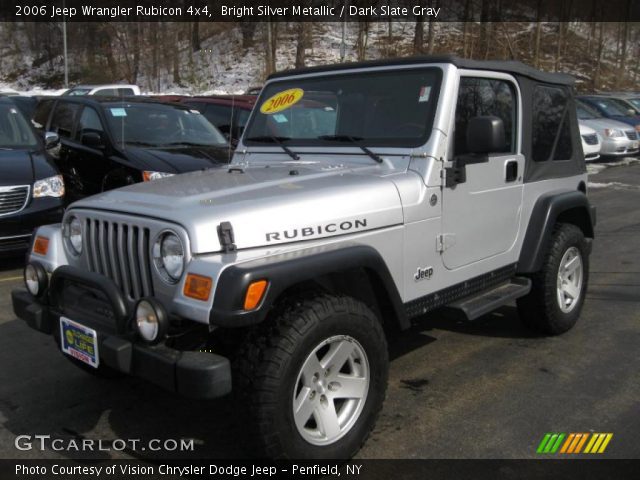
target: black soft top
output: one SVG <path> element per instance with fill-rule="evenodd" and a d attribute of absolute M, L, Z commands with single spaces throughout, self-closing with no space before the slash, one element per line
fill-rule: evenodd
<path fill-rule="evenodd" d="M 384 59 L 360 62 L 353 62 L 288 70 L 272 74 L 268 79 L 273 79 L 302 74 L 326 72 L 385 66 L 397 66 L 436 63 L 448 63 L 463 69 L 497 71 L 530 78 L 539 82 L 570 86 L 574 84 L 574 78 L 568 74 L 542 72 L 519 61 L 485 60 L 478 60 L 466 59 L 451 55 L 438 55 L 434 56 L 419 56 L 389 59 Z"/>

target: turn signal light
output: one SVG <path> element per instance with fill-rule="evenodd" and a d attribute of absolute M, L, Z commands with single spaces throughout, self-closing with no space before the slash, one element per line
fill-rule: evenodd
<path fill-rule="evenodd" d="M 203 301 L 208 301 L 212 286 L 212 279 L 209 277 L 189 273 L 186 278 L 183 293 L 187 297 L 188 297 Z"/>
<path fill-rule="evenodd" d="M 244 302 L 244 310 L 252 310 L 256 308 L 260 303 L 263 297 L 265 292 L 268 285 L 268 280 L 259 280 L 251 283 L 247 289 Z"/>
<path fill-rule="evenodd" d="M 39 236 L 37 236 L 34 242 L 33 247 L 33 252 L 37 254 L 44 255 L 46 255 L 48 250 L 49 243 L 49 239 L 45 237 Z"/>

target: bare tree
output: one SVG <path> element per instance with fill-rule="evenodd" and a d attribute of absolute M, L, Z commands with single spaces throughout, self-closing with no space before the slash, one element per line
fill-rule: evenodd
<path fill-rule="evenodd" d="M 415 55 L 423 53 L 424 35 L 424 16 L 418 16 L 416 22 L 414 31 L 413 48 L 413 54 Z"/>
<path fill-rule="evenodd" d="M 307 42 L 307 33 L 306 22 L 297 22 L 296 31 L 297 29 L 297 38 L 296 53 L 295 68 L 301 68 L 305 66 L 305 53 Z"/>
<path fill-rule="evenodd" d="M 265 55 L 265 75 L 267 76 L 276 71 L 276 59 L 277 37 L 277 24 L 267 20 L 265 30 L 266 40 L 265 44 L 266 48 Z"/>

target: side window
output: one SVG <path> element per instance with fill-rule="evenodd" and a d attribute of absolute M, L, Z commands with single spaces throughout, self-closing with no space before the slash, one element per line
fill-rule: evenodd
<path fill-rule="evenodd" d="M 454 148 L 454 156 L 469 153 L 466 140 L 467 126 L 470 119 L 479 116 L 497 116 L 503 120 L 506 140 L 506 151 L 514 154 L 516 145 L 516 99 L 514 87 L 510 82 L 503 80 L 481 78 L 461 77 L 455 117 Z"/>
<path fill-rule="evenodd" d="M 129 88 L 118 88 L 117 91 L 117 95 L 120 96 L 133 96 L 135 95 L 133 89 Z"/>
<path fill-rule="evenodd" d="M 57 133 L 61 137 L 70 139 L 73 131 L 73 126 L 76 115 L 81 105 L 73 103 L 60 101 L 56 106 L 52 117 L 50 130 Z"/>
<path fill-rule="evenodd" d="M 231 107 L 212 104 L 208 104 L 203 113 L 206 119 L 224 133 L 229 133 L 231 128 L 231 117 L 232 111 Z"/>
<path fill-rule="evenodd" d="M 42 131 L 46 128 L 50 113 L 53 106 L 54 102 L 53 100 L 41 100 L 38 104 L 34 113 L 33 117 L 32 122 L 35 128 Z"/>
<path fill-rule="evenodd" d="M 76 141 L 81 141 L 83 135 L 87 133 L 92 132 L 98 133 L 102 135 L 104 131 L 102 124 L 97 112 L 93 108 L 89 107 L 85 107 L 82 111 L 78 125 L 75 137 Z"/>
<path fill-rule="evenodd" d="M 103 89 L 97 90 L 94 94 L 94 95 L 99 96 L 110 96 L 108 97 L 118 96 L 118 94 L 117 89 L 109 88 L 105 88 L 107 89 Z"/>
<path fill-rule="evenodd" d="M 569 119 L 569 94 L 567 90 L 559 87 L 538 86 L 534 89 L 533 98 L 532 150 L 533 161 L 540 162 L 550 160 L 569 160 L 572 156 L 572 142 Z"/>

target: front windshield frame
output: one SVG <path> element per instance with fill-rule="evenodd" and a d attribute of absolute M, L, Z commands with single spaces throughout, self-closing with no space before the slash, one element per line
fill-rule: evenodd
<path fill-rule="evenodd" d="M 107 126 L 114 144 L 126 146 L 147 146 L 153 148 L 160 148 L 174 146 L 195 146 L 221 148 L 227 148 L 229 143 L 222 133 L 214 126 L 197 110 L 185 108 L 167 104 L 151 103 L 114 102 L 103 104 Z M 116 118 L 127 118 L 127 109 L 145 109 L 149 111 L 155 110 L 159 116 L 164 113 L 176 115 L 173 120 L 181 122 L 189 121 L 199 128 L 200 133 L 190 137 L 186 135 L 177 135 L 193 128 L 187 129 L 183 123 L 180 130 L 167 129 L 168 135 L 164 135 L 159 132 L 145 132 L 148 134 L 155 133 L 155 137 L 131 131 L 127 132 L 127 127 L 132 129 L 140 126 L 117 121 Z M 160 121 L 144 122 L 150 128 L 158 129 L 163 126 Z M 204 141 L 203 136 L 207 132 L 211 137 L 211 141 Z M 160 139 L 165 141 L 156 141 Z"/>
<path fill-rule="evenodd" d="M 431 137 L 439 103 L 443 76 L 443 71 L 441 67 L 436 65 L 421 65 L 413 67 L 393 68 L 386 68 L 371 70 L 363 70 L 328 72 L 320 74 L 298 75 L 275 80 L 266 84 L 263 88 L 253 110 L 242 136 L 242 144 L 249 147 L 266 147 L 277 146 L 280 142 L 288 146 L 316 148 L 372 147 L 406 149 L 412 149 L 425 145 Z M 254 137 L 258 138 L 270 136 L 254 130 L 261 115 L 260 108 L 271 97 L 279 92 L 295 88 L 304 89 L 306 85 L 318 84 L 322 85 L 331 82 L 339 82 L 343 79 L 350 81 L 359 78 L 371 80 L 381 77 L 396 77 L 408 74 L 413 75 L 432 75 L 430 89 L 425 116 L 419 119 L 424 121 L 424 129 L 422 135 L 411 137 L 400 137 L 396 136 L 363 138 L 358 135 L 344 135 L 340 130 L 334 133 L 335 139 L 325 139 L 305 137 L 295 138 L 288 137 L 280 138 L 274 134 L 274 142 L 267 138 L 259 141 L 247 139 Z M 326 86 L 325 89 L 309 89 L 312 93 L 322 95 L 330 92 Z M 314 98 L 306 98 L 310 102 L 315 102 Z M 420 97 L 416 91 L 416 100 Z M 263 132 L 268 128 L 260 128 Z"/>
<path fill-rule="evenodd" d="M 0 135 L 0 149 L 8 149 L 12 150 L 27 149 L 36 149 L 40 146 L 38 140 L 27 120 L 18 107 L 14 103 L 10 103 L 0 103 L 0 116 L 4 117 L 7 114 L 7 122 L 14 120 L 13 126 L 18 130 L 15 134 L 19 134 L 20 138 L 18 142 L 14 143 L 5 143 L 5 142 Z M 0 121 L 6 121 L 2 117 Z"/>

